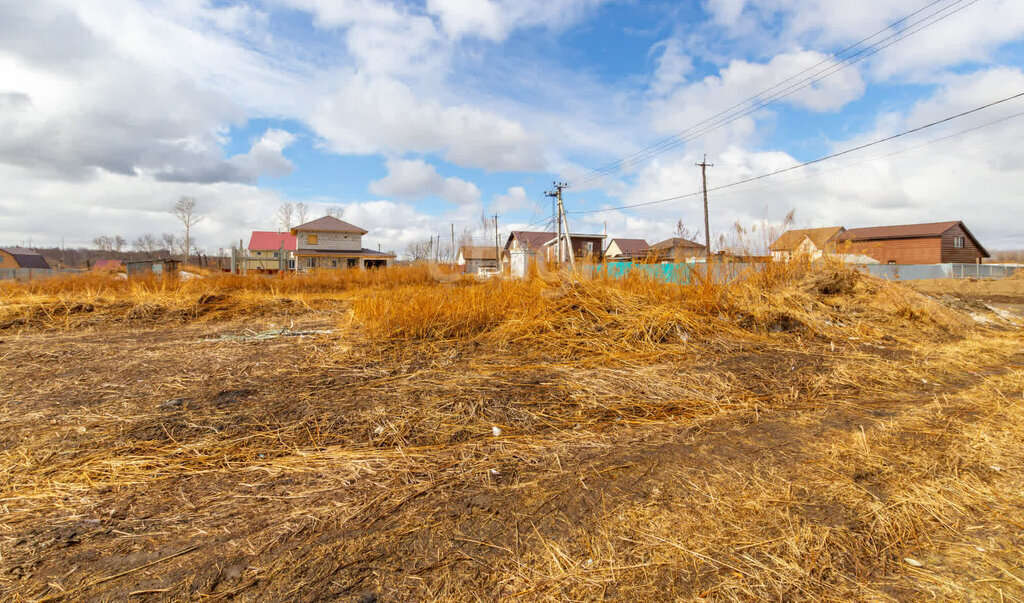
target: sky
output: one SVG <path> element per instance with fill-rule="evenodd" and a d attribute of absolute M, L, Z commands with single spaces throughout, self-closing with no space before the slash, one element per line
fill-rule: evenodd
<path fill-rule="evenodd" d="M 495 240 L 482 218 L 497 215 L 502 240 L 510 230 L 549 227 L 552 181 L 567 181 L 564 197 L 571 230 L 658 241 L 672 236 L 680 220 L 693 233 L 703 229 L 699 163 L 706 154 L 710 189 L 886 137 L 1024 91 L 1024 3 L 1019 0 L 620 0 L 271 0 L 247 2 L 224 0 L 0 0 L 0 245 L 81 246 L 102 235 L 134 237 L 182 230 L 170 210 L 180 196 L 194 196 L 202 219 L 192 234 L 201 250 L 213 254 L 258 230 L 279 230 L 278 209 L 284 203 L 306 203 L 310 220 L 331 211 L 369 231 L 364 246 L 399 252 L 433 235 L 469 232 L 480 244 Z M 711 235 L 732 237 L 738 223 L 751 240 L 770 232 L 791 213 L 796 227 L 881 225 L 962 219 L 989 250 L 1024 248 L 1024 114 L 1024 99 L 1016 99 L 898 140 L 709 195 Z M 761 99 L 818 73 L 830 73 L 750 113 L 713 117 L 767 90 Z M 848 64 L 841 59 L 895 34 L 889 45 Z M 693 138 L 678 137 L 702 122 L 719 125 Z M 608 209 L 680 196 L 684 198 L 624 209 Z M 876 37 L 845 54 L 833 55 L 875 33 Z M 664 140 L 665 152 L 644 152 Z M 593 169 L 617 166 L 596 178 Z"/>

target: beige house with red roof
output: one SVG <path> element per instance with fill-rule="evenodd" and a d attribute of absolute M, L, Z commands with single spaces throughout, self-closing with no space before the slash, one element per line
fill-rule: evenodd
<path fill-rule="evenodd" d="M 368 231 L 332 216 L 326 216 L 292 228 L 290 233 L 296 237 L 296 249 L 294 253 L 296 260 L 296 270 L 303 271 L 322 269 L 368 268 L 392 266 L 395 258 L 394 254 L 367 249 L 362 246 L 362 238 Z"/>
<path fill-rule="evenodd" d="M 295 266 L 293 254 L 296 249 L 296 237 L 288 232 L 260 231 L 253 231 L 247 248 L 248 252 L 243 268 L 247 271 L 273 273 L 281 270 L 293 270 Z"/>
<path fill-rule="evenodd" d="M 645 257 L 650 251 L 650 247 L 646 240 L 640 239 L 614 238 L 609 243 L 605 251 L 605 257 L 610 260 L 616 260 L 637 259 Z"/>

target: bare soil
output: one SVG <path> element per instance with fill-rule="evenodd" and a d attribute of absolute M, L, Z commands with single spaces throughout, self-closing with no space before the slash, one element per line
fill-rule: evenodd
<path fill-rule="evenodd" d="M 576 363 L 493 349 L 470 342 L 386 344 L 368 341 L 358 327 L 311 312 L 281 325 L 274 317 L 136 327 L 115 324 L 74 332 L 0 331 L 0 598 L 13 601 L 84 600 L 406 601 L 411 600 L 922 600 L 1024 600 L 1024 468 L 1022 432 L 1006 425 L 1024 417 L 1024 336 L 1010 325 L 944 343 L 927 355 L 893 341 L 802 341 L 796 333 L 777 333 L 771 345 L 731 344 L 728 353 L 698 353 L 658 362 Z M 946 370 L 928 363 L 959 350 L 976 360 L 967 371 Z M 852 376 L 852 366 L 900 375 L 901 383 Z M 260 339 L 251 335 L 284 326 L 311 334 Z M 977 301 L 973 291 L 955 291 L 960 300 Z"/>

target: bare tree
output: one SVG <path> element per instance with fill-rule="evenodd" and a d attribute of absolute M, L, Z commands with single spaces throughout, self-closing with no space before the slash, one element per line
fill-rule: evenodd
<path fill-rule="evenodd" d="M 295 205 L 295 209 L 297 220 L 299 225 L 303 224 L 307 222 L 309 208 L 307 204 L 303 202 L 299 202 Z"/>
<path fill-rule="evenodd" d="M 98 250 L 105 253 L 109 253 L 113 248 L 113 241 L 112 237 L 105 235 L 101 235 L 103 236 L 98 236 L 93 239 L 93 244 L 96 248 Z"/>
<path fill-rule="evenodd" d="M 341 208 L 335 206 L 328 209 L 326 213 L 327 216 L 335 217 L 336 218 L 341 219 L 343 212 Z"/>
<path fill-rule="evenodd" d="M 282 230 L 289 231 L 293 225 L 293 221 L 294 207 L 292 203 L 282 203 L 277 212 L 277 219 Z"/>
<path fill-rule="evenodd" d="M 177 245 L 178 238 L 174 235 L 170 233 L 162 233 L 160 242 L 162 249 L 171 254 Z"/>
<path fill-rule="evenodd" d="M 120 253 L 128 244 L 127 240 L 120 235 L 117 235 L 112 238 L 112 247 L 115 252 Z"/>
<path fill-rule="evenodd" d="M 183 261 L 187 263 L 192 246 L 191 230 L 197 224 L 202 221 L 203 217 L 198 215 L 197 206 L 197 202 L 194 197 L 182 196 L 174 206 L 173 211 L 174 215 L 182 224 L 184 228 L 184 236 L 181 242 L 181 247 L 183 251 Z"/>
<path fill-rule="evenodd" d="M 683 219 L 679 219 L 674 232 L 674 236 L 677 237 L 693 241 L 699 233 L 699 231 L 692 230 L 684 225 Z"/>
<path fill-rule="evenodd" d="M 410 243 L 406 249 L 406 253 L 415 261 L 430 259 L 433 254 L 433 239 L 431 239 Z"/>
<path fill-rule="evenodd" d="M 151 234 L 147 233 L 146 234 L 140 235 L 133 241 L 132 245 L 135 251 L 143 253 L 150 259 L 153 259 L 156 255 L 160 248 L 160 243 L 157 237 Z"/>

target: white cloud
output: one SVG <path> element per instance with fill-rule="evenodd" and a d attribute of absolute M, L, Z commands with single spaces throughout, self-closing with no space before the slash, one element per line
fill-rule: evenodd
<path fill-rule="evenodd" d="M 580 19 L 591 9 L 609 0 L 427 0 L 427 11 L 438 17 L 444 30 L 450 38 L 478 37 L 501 43 L 514 29 L 537 27 L 560 29 Z"/>
<path fill-rule="evenodd" d="M 442 153 L 446 160 L 464 166 L 478 167 L 494 171 L 528 171 L 542 168 L 542 147 L 540 138 L 527 132 L 520 123 L 469 105 L 445 105 L 429 98 L 418 97 L 407 85 L 394 78 L 372 78 L 358 73 L 345 79 L 334 94 L 320 100 L 310 118 L 310 123 L 325 140 L 330 149 L 338 153 L 365 154 L 395 152 Z"/>
<path fill-rule="evenodd" d="M 732 61 L 716 75 L 710 75 L 698 81 L 686 84 L 676 89 L 664 98 L 652 101 L 652 113 L 656 129 L 663 132 L 676 132 L 717 114 L 810 67 L 827 60 L 824 54 L 803 50 L 776 55 L 768 63 L 753 63 L 741 60 Z M 806 88 L 787 94 L 787 86 L 778 87 L 763 97 L 771 97 L 777 93 L 784 104 L 819 112 L 836 111 L 863 94 L 865 85 L 856 68 L 849 68 Z M 752 119 L 744 117 L 729 125 L 729 129 L 735 137 L 742 138 L 753 133 Z"/>
<path fill-rule="evenodd" d="M 381 179 L 370 182 L 369 188 L 374 194 L 418 199 L 429 196 L 437 196 L 459 205 L 478 203 L 481 195 L 479 188 L 473 183 L 454 177 L 442 177 L 433 166 L 420 159 L 412 160 L 391 159 L 387 161 L 388 175 Z"/>
<path fill-rule="evenodd" d="M 515 212 L 528 211 L 535 214 L 540 213 L 543 211 L 536 201 L 530 198 L 524 187 L 515 186 L 509 188 L 505 194 L 495 195 L 490 203 L 488 211 L 492 213 L 505 214 Z"/>

